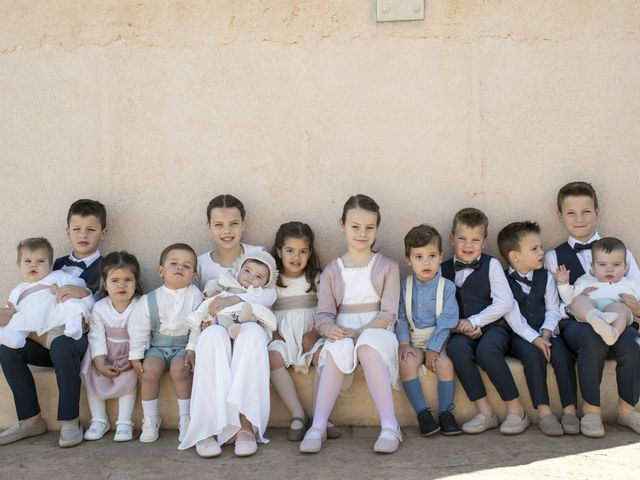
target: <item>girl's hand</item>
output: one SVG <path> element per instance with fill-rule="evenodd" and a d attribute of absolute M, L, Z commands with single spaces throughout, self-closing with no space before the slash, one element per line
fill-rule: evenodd
<path fill-rule="evenodd" d="M 399 356 L 400 362 L 402 362 L 406 361 L 412 356 L 417 359 L 417 353 L 415 349 L 408 343 L 401 343 L 399 349 Z"/>
<path fill-rule="evenodd" d="M 191 373 L 193 373 L 195 368 L 195 359 L 196 361 L 195 352 L 192 350 L 187 350 L 184 359 L 184 365 L 185 367 L 189 367 Z"/>
<path fill-rule="evenodd" d="M 143 373 L 144 372 L 142 362 L 139 360 L 132 360 L 130 361 L 133 368 L 137 373 L 139 378 L 140 377 Z"/>
<path fill-rule="evenodd" d="M 121 373 L 132 369 L 133 367 L 130 361 L 127 361 L 125 364 L 117 368 L 118 372 Z"/>
<path fill-rule="evenodd" d="M 115 366 L 106 364 L 106 360 L 104 356 L 96 356 L 93 361 L 95 367 L 98 372 L 104 376 L 109 378 L 113 378 L 117 377 L 119 373 L 117 368 Z"/>
<path fill-rule="evenodd" d="M 322 335 L 326 337 L 329 341 L 336 341 L 345 338 L 344 329 L 334 324 L 326 324 L 321 327 L 322 331 L 321 330 Z"/>
<path fill-rule="evenodd" d="M 565 266 L 563 265 L 559 265 L 561 266 L 558 266 L 554 274 L 556 281 L 559 285 L 565 285 L 569 283 L 570 277 L 570 270 L 567 270 Z"/>
<path fill-rule="evenodd" d="M 361 330 L 360 329 L 356 329 L 344 328 L 343 330 L 344 334 L 344 338 L 352 338 L 355 344 L 355 342 L 359 336 L 361 332 Z"/>
<path fill-rule="evenodd" d="M 219 312 L 225 308 L 232 306 L 243 301 L 239 297 L 235 296 L 226 297 L 213 300 L 209 305 L 208 310 L 209 315 L 216 316 Z"/>
<path fill-rule="evenodd" d="M 319 335 L 313 330 L 303 335 L 302 342 L 302 348 L 304 353 L 305 353 L 311 350 L 319 338 Z M 274 334 L 274 340 L 276 335 Z"/>
<path fill-rule="evenodd" d="M 439 353 L 436 352 L 428 349 L 426 350 L 425 359 L 425 364 L 428 370 L 435 372 L 436 367 L 436 363 L 439 358 Z"/>
<path fill-rule="evenodd" d="M 6 326 L 10 321 L 13 316 L 16 312 L 16 308 L 11 302 L 7 302 L 7 306 L 3 308 L 0 308 L 0 327 Z"/>

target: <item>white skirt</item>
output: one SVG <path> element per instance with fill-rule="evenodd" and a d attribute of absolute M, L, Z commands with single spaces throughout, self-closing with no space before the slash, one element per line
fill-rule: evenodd
<path fill-rule="evenodd" d="M 268 345 L 268 350 L 277 352 L 282 356 L 285 367 L 293 366 L 294 370 L 304 374 L 308 373 L 312 358 L 316 351 L 321 348 L 325 341 L 325 338 L 320 338 L 309 351 L 303 353 L 302 342 L 303 336 L 314 328 L 313 321 L 313 315 L 306 315 L 306 309 L 288 311 L 279 322 L 278 331 L 283 340 L 274 340 Z"/>
<path fill-rule="evenodd" d="M 191 421 L 185 437 L 177 449 L 184 450 L 211 436 L 217 436 L 218 443 L 222 444 L 232 439 L 240 429 L 240 414 L 244 415 L 252 424 L 258 441 L 265 443 L 269 441 L 263 437 L 268 422 L 270 407 L 269 384 L 270 375 L 267 348 L 268 337 L 263 329 L 255 322 L 243 323 L 239 333 L 234 342 L 233 351 L 227 331 L 221 326 L 215 325 L 206 328 L 200 335 L 196 348 L 196 365 L 194 374 L 190 408 Z"/>
<path fill-rule="evenodd" d="M 387 368 L 391 385 L 395 383 L 399 373 L 398 358 L 398 342 L 393 331 L 380 328 L 367 328 L 360 335 L 355 343 L 351 338 L 334 341 L 326 340 L 319 359 L 319 367 L 322 368 L 326 362 L 326 357 L 330 353 L 339 370 L 345 374 L 342 390 L 347 391 L 353 381 L 353 373 L 358 364 L 357 350 L 360 346 L 367 345 L 374 349 L 381 356 L 384 363 Z M 369 312 L 364 314 L 339 314 L 337 318 L 337 324 L 342 327 L 356 329 L 368 323 L 376 316 L 378 312 Z"/>

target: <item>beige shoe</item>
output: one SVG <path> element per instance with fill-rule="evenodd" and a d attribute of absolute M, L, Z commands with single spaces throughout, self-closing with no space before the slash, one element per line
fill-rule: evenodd
<path fill-rule="evenodd" d="M 495 414 L 490 418 L 486 418 L 484 414 L 478 413 L 476 416 L 462 425 L 462 432 L 470 434 L 476 434 L 481 433 L 489 429 L 497 428 L 499 425 L 498 419 Z"/>
<path fill-rule="evenodd" d="M 386 428 L 382 429 L 380 435 L 375 443 L 373 448 L 374 452 L 387 454 L 391 453 L 395 453 L 398 449 L 402 441 L 402 436 L 401 431 L 399 425 L 396 430 Z"/>
<path fill-rule="evenodd" d="M 251 304 L 244 302 L 241 307 L 241 309 L 238 315 L 238 322 L 242 323 L 246 322 L 255 321 L 253 317 L 253 312 Z"/>
<path fill-rule="evenodd" d="M 228 332 L 229 336 L 231 339 L 235 339 L 238 335 L 240 333 L 241 325 L 240 323 L 234 323 L 228 327 Z"/>
<path fill-rule="evenodd" d="M 73 447 L 82 443 L 83 439 L 83 430 L 80 422 L 72 424 L 68 423 L 64 423 L 60 431 L 59 438 L 59 446 L 63 448 Z"/>
<path fill-rule="evenodd" d="M 530 423 L 528 417 L 525 412 L 524 418 L 522 418 L 518 415 L 512 414 L 507 415 L 506 419 L 500 426 L 500 433 L 506 435 L 514 435 L 519 434 L 525 431 L 528 427 Z"/>
<path fill-rule="evenodd" d="M 588 413 L 583 416 L 581 420 L 580 425 L 581 433 L 586 436 L 592 438 L 599 438 L 605 436 L 605 431 L 602 422 L 601 416 L 593 413 Z"/>
<path fill-rule="evenodd" d="M 640 413 L 635 410 L 625 416 L 617 415 L 617 423 L 622 426 L 627 427 L 631 429 L 640 435 Z"/>
<path fill-rule="evenodd" d="M 4 445 L 16 442 L 22 439 L 41 435 L 47 432 L 46 422 L 41 417 L 32 425 L 26 427 L 22 421 L 0 432 L 0 445 Z"/>
<path fill-rule="evenodd" d="M 550 436 L 560 436 L 564 434 L 563 426 L 560 423 L 555 415 L 551 414 L 539 417 L 538 421 L 538 425 L 543 434 Z"/>
<path fill-rule="evenodd" d="M 302 441 L 299 446 L 299 451 L 302 453 L 317 453 L 321 451 L 323 443 L 326 441 L 326 431 L 322 431 L 318 428 L 311 427 L 306 433 Z M 315 435 L 310 437 L 311 432 L 316 432 L 320 434 L 319 436 Z"/>

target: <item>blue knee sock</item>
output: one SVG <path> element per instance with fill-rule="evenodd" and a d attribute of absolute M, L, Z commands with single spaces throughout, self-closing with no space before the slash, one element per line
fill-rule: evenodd
<path fill-rule="evenodd" d="M 422 389 L 420 381 L 416 378 L 407 382 L 403 382 L 403 386 L 406 394 L 412 406 L 417 414 L 424 410 L 428 408 Z"/>
<path fill-rule="evenodd" d="M 450 406 L 453 406 L 455 394 L 455 380 L 449 381 L 438 381 L 438 387 L 437 385 L 438 394 L 439 412 L 443 412 L 448 410 Z"/>

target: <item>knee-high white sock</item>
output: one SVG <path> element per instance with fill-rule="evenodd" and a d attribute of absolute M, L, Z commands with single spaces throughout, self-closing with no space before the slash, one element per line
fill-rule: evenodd
<path fill-rule="evenodd" d="M 344 375 L 338 368 L 333 359 L 331 354 L 327 354 L 327 359 L 320 378 L 314 414 L 314 419 L 312 427 L 325 432 L 328 420 L 343 383 Z"/>
<path fill-rule="evenodd" d="M 380 419 L 382 429 L 388 428 L 395 431 L 399 425 L 395 416 L 391 384 L 389 377 L 388 370 L 379 353 L 369 346 L 362 346 L 358 348 L 357 354 L 364 372 L 367 385 L 370 393 L 376 406 Z"/>
<path fill-rule="evenodd" d="M 158 409 L 159 402 L 157 398 L 153 400 L 143 401 L 145 400 L 141 400 L 142 406 L 144 417 L 153 416 L 159 417 L 159 407 Z"/>
<path fill-rule="evenodd" d="M 28 332 L 18 331 L 11 330 L 0 326 L 0 345 L 4 345 L 9 348 L 16 349 L 23 348 L 26 343 L 26 339 L 28 335 Z"/>
<path fill-rule="evenodd" d="M 188 399 L 177 399 L 178 403 L 179 411 L 179 415 L 182 416 L 189 415 L 190 413 L 190 398 Z"/>
<path fill-rule="evenodd" d="M 304 409 L 296 391 L 295 386 L 291 377 L 285 367 L 280 368 L 275 370 L 271 370 L 271 380 L 272 384 L 290 413 L 292 417 L 303 418 L 305 417 Z M 296 427 L 305 427 L 303 425 Z"/>
<path fill-rule="evenodd" d="M 87 389 L 87 398 L 92 418 L 92 421 L 98 421 L 106 423 L 108 422 L 108 419 L 106 409 L 106 404 L 105 400 L 99 399 Z"/>
<path fill-rule="evenodd" d="M 136 398 L 136 391 L 135 389 L 130 393 L 119 397 L 118 401 L 119 405 L 118 418 L 118 423 L 126 423 L 131 424 Z"/>

